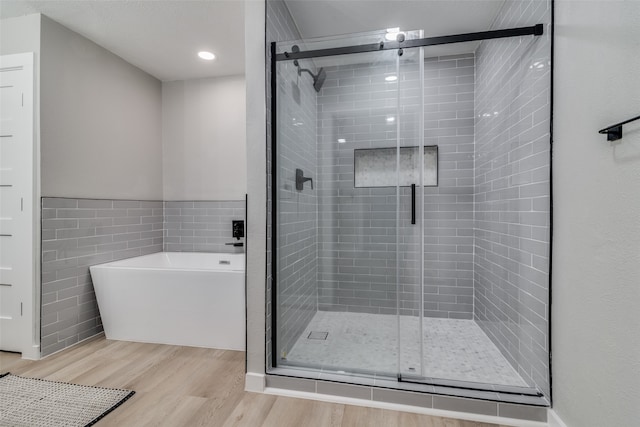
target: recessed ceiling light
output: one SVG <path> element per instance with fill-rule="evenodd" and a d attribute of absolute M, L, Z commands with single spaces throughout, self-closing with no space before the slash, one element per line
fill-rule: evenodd
<path fill-rule="evenodd" d="M 207 60 L 211 60 L 215 59 L 215 55 L 213 53 L 206 51 L 200 51 L 199 53 L 198 51 L 198 56 L 202 59 Z"/>
<path fill-rule="evenodd" d="M 346 139 L 342 138 L 340 138 L 336 141 L 339 143 L 346 143 Z"/>
<path fill-rule="evenodd" d="M 392 82 L 397 80 L 399 78 L 395 75 L 392 75 L 385 77 L 385 80 L 389 82 Z"/>
<path fill-rule="evenodd" d="M 386 118 L 386 121 L 391 123 L 392 122 L 396 121 L 395 120 L 395 117 L 394 116 L 390 116 Z"/>
<path fill-rule="evenodd" d="M 395 27 L 393 28 L 387 28 L 386 31 L 387 31 L 385 35 L 386 40 L 391 41 L 396 41 L 399 34 L 405 34 L 401 32 L 399 27 Z"/>

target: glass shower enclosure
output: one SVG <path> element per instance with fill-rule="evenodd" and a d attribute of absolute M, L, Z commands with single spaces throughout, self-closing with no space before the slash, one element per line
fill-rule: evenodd
<path fill-rule="evenodd" d="M 513 108 L 530 104 L 531 113 L 544 114 L 548 101 L 549 69 L 526 68 L 538 61 L 547 61 L 549 46 L 540 25 L 498 35 L 522 40 L 513 53 L 522 57 L 516 66 L 505 64 L 502 70 L 490 69 L 492 50 L 505 50 L 501 40 L 485 40 L 479 48 L 470 37 L 447 40 L 457 44 L 457 52 L 444 54 L 425 40 L 423 32 L 391 30 L 347 36 L 278 43 L 272 47 L 272 233 L 271 368 L 284 367 L 307 371 L 393 379 L 400 381 L 543 396 L 548 393 L 548 335 L 549 161 L 531 160 L 535 153 L 549 154 L 549 126 L 542 135 L 509 117 Z M 525 354 L 513 349 L 527 341 Z M 511 88 L 502 93 L 505 82 Z"/>

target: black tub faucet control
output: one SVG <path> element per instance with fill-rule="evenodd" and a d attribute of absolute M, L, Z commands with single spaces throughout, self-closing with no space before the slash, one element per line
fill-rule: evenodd
<path fill-rule="evenodd" d="M 243 238 L 245 235 L 244 225 L 244 221 L 242 220 L 233 220 L 232 223 L 232 237 L 238 239 Z"/>

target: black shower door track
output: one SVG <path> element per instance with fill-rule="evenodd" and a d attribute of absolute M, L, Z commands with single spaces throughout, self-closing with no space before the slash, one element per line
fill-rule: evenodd
<path fill-rule="evenodd" d="M 460 34 L 399 41 L 384 42 L 360 45 L 304 51 L 277 53 L 274 60 L 279 61 L 314 58 L 358 53 L 373 52 L 389 50 L 422 47 L 456 43 L 476 41 L 532 35 L 535 36 L 540 36 L 544 34 L 543 24 L 537 24 L 533 26 Z"/>
<path fill-rule="evenodd" d="M 276 41 L 270 44 L 271 70 L 270 86 L 271 92 L 271 220 L 271 359 L 272 368 L 278 365 L 277 344 L 277 280 L 277 161 L 277 140 L 276 62 L 282 61 L 369 52 L 430 46 L 466 42 L 525 36 L 531 35 L 540 36 L 544 34 L 544 24 L 537 24 L 533 26 L 452 35 L 400 41 L 396 41 L 316 50 L 278 53 L 276 51 Z"/>

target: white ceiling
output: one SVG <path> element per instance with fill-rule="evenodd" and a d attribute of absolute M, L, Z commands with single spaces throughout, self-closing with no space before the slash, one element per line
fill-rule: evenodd
<path fill-rule="evenodd" d="M 331 35 L 371 31 L 397 27 L 406 30 L 425 29 L 425 37 L 437 36 L 487 30 L 491 25 L 499 9 L 506 0 L 336 0 L 285 0 L 303 38 L 321 37 Z"/>
<path fill-rule="evenodd" d="M 14 17 L 39 12 L 84 36 L 159 79 L 166 81 L 240 74 L 244 74 L 244 0 L 202 0 L 198 1 L 180 0 L 167 1 L 161 0 L 61 0 L 36 1 L 24 0 L 0 0 L 0 18 Z M 205 61 L 198 58 L 196 53 L 201 50 L 210 50 L 218 57 L 213 61 Z"/>
<path fill-rule="evenodd" d="M 310 38 L 372 31 L 398 27 L 404 30 L 424 30 L 424 37 L 440 36 L 489 30 L 504 0 L 331 0 L 285 0 L 303 38 Z M 445 45 L 427 48 L 425 55 L 432 56 L 463 53 L 475 51 L 480 42 Z"/>
<path fill-rule="evenodd" d="M 0 19 L 35 13 L 41 13 L 86 37 L 159 79 L 165 81 L 244 74 L 244 0 L 22 0 L 0 0 Z M 303 38 L 364 32 L 396 27 L 403 29 L 425 29 L 425 37 L 488 30 L 504 0 L 285 0 Z M 474 51 L 478 43 L 465 43 L 428 48 L 428 55 L 433 56 Z M 199 59 L 195 54 L 200 50 L 210 50 L 218 56 L 211 62 Z M 257 0 L 249 0 L 246 7 L 250 7 Z"/>

